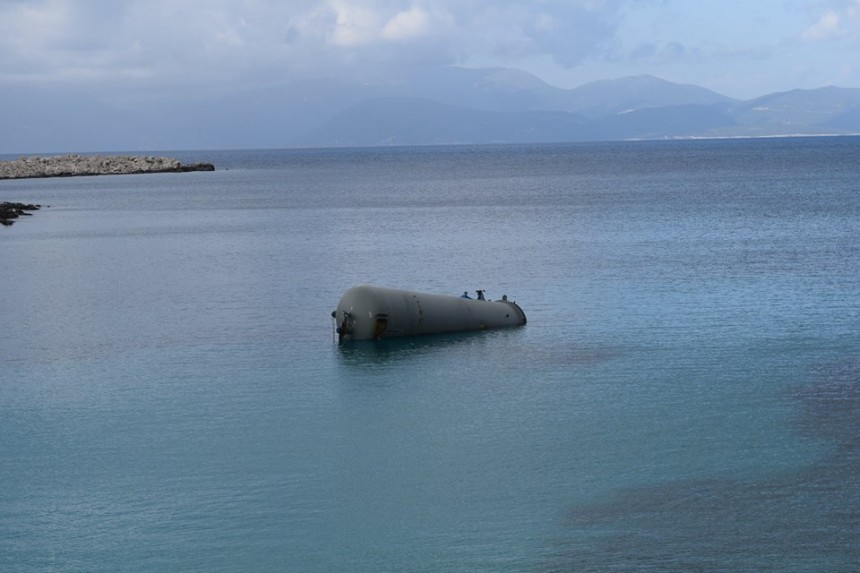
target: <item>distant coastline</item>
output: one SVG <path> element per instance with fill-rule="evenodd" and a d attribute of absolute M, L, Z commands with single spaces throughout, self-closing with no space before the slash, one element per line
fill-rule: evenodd
<path fill-rule="evenodd" d="M 106 175 L 203 171 L 215 171 L 215 166 L 210 163 L 196 163 L 184 165 L 174 158 L 164 157 L 117 155 L 99 155 L 87 156 L 76 154 L 42 157 L 34 156 L 8 161 L 0 161 L 0 179 L 14 179 Z"/>

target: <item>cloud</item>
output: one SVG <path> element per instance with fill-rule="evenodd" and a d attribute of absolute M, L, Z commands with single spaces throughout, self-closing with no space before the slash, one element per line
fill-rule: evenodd
<path fill-rule="evenodd" d="M 616 30 L 625 7 L 632 3 L 621 0 L 585 0 L 575 1 L 547 0 L 540 2 L 519 2 L 512 0 L 505 0 L 496 2 L 472 2 L 472 10 L 465 9 L 458 12 L 458 24 L 461 35 L 458 42 L 473 59 L 492 58 L 501 61 L 514 61 L 542 56 L 551 58 L 556 64 L 565 67 L 575 67 L 588 58 L 602 52 L 610 42 Z"/>
<path fill-rule="evenodd" d="M 832 8 L 827 9 L 817 20 L 814 24 L 807 28 L 801 35 L 802 39 L 808 42 L 818 42 L 844 38 L 855 39 L 860 38 L 860 0 L 841 0 Z"/>
<path fill-rule="evenodd" d="M 347 48 L 360 46 L 372 43 L 379 37 L 381 15 L 371 7 L 357 3 L 344 1 L 329 1 L 329 7 L 334 14 L 333 24 L 327 36 L 332 45 Z"/>
<path fill-rule="evenodd" d="M 812 26 L 805 30 L 802 35 L 803 39 L 810 41 L 817 41 L 826 39 L 840 34 L 841 30 L 841 18 L 839 14 L 833 11 L 828 11 Z"/>
<path fill-rule="evenodd" d="M 427 11 L 419 7 L 413 7 L 408 10 L 399 12 L 387 22 L 382 30 L 382 38 L 386 40 L 397 41 L 407 41 L 411 39 L 423 37 L 431 33 L 433 23 L 431 14 Z"/>
<path fill-rule="evenodd" d="M 90 35 L 82 33 L 78 24 L 80 19 L 73 6 L 60 0 L 53 0 L 39 3 L 21 2 L 6 2 L 0 6 L 0 62 L 3 72 L 21 74 L 32 73 L 37 74 L 53 69 L 63 70 L 85 60 L 99 60 L 98 44 Z M 97 22 L 89 29 L 98 28 Z"/>
<path fill-rule="evenodd" d="M 232 101 L 248 93 L 294 93 L 292 84 L 305 79 L 343 78 L 369 85 L 408 81 L 429 68 L 450 65 L 520 68 L 558 87 L 573 87 L 589 81 L 648 73 L 674 81 L 699 84 L 731 95 L 751 97 L 769 91 L 834 84 L 850 87 L 860 83 L 854 56 L 860 44 L 860 0 L 703 0 L 691 3 L 685 0 L 0 0 L 0 93 L 50 92 L 61 102 L 66 94 L 130 108 L 140 102 L 195 104 L 207 100 Z"/>
<path fill-rule="evenodd" d="M 654 63 L 673 62 L 688 59 L 700 59 L 702 56 L 681 43 L 675 42 L 641 42 L 631 49 L 627 57 L 630 61 L 639 62 Z"/>
<path fill-rule="evenodd" d="M 32 0 L 7 0 L 0 2 L 0 83 L 29 81 L 109 85 L 134 84 L 143 90 L 178 82 L 188 88 L 221 85 L 227 86 L 262 78 L 271 81 L 300 74 L 353 73 L 419 65 L 462 64 L 484 61 L 513 65 L 520 59 L 544 55 L 564 66 L 575 66 L 601 47 L 614 32 L 619 14 L 627 0 L 292 0 Z"/>
<path fill-rule="evenodd" d="M 0 0 L 0 87 L 36 85 L 85 91 L 107 99 L 205 97 L 305 78 L 350 77 L 378 81 L 395 80 L 425 67 L 449 65 L 514 67 L 536 72 L 551 83 L 575 85 L 586 79 L 645 73 L 692 81 L 706 76 L 705 68 L 722 67 L 724 75 L 744 65 L 760 73 L 765 59 L 774 75 L 791 73 L 807 51 L 819 47 L 818 68 L 830 67 L 822 53 L 837 50 L 850 54 L 860 38 L 860 0 L 765 0 L 751 4 L 737 0 L 705 0 L 693 4 L 675 0 Z M 778 65 L 776 59 L 792 50 L 792 60 Z M 845 58 L 838 52 L 829 61 Z"/>

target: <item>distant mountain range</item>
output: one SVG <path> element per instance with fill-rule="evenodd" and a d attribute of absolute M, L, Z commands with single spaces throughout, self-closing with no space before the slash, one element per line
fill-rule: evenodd
<path fill-rule="evenodd" d="M 678 84 L 647 75 L 588 83 L 573 89 L 554 88 L 529 73 L 507 69 L 439 68 L 390 81 L 360 82 L 343 79 L 297 81 L 222 97 L 121 106 L 102 103 L 81 95 L 34 93 L 11 89 L 0 90 L 0 106 L 16 111 L 6 119 L 0 137 L 0 153 L 72 151 L 408 145 L 466 143 L 495 143 L 856 134 L 860 133 L 860 89 L 830 87 L 774 93 L 746 101 L 736 100 L 697 86 Z"/>
<path fill-rule="evenodd" d="M 421 98 L 401 86 L 403 94 L 369 97 L 339 112 L 296 138 L 295 144 L 315 146 L 444 143 L 558 142 L 575 141 L 856 134 L 860 132 L 860 89 L 828 87 L 771 94 L 747 101 L 735 100 L 697 86 L 676 84 L 650 76 L 638 76 L 590 83 L 570 90 L 554 88 L 520 72 L 501 70 L 470 70 L 473 82 L 461 82 L 459 94 L 429 86 L 420 90 Z"/>

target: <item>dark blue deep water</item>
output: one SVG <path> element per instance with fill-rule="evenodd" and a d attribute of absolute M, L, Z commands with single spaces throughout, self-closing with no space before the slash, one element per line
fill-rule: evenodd
<path fill-rule="evenodd" d="M 51 205 L 0 233 L 0 570 L 21 572 L 284 571 L 343 572 L 756 572 L 858 571 L 860 549 L 860 137 L 560 145 L 172 153 L 183 161 L 212 160 L 218 172 L 0 182 L 0 199 Z M 337 346 L 330 314 L 344 290 L 360 282 L 454 295 L 478 288 L 519 301 L 530 322 L 522 329 Z"/>

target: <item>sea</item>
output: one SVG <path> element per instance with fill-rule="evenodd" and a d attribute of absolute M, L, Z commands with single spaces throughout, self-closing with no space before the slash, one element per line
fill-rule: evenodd
<path fill-rule="evenodd" d="M 42 204 L 42 209 L 0 231 L 0 571 L 47 572 L 853 572 L 860 570 L 860 137 L 797 138 L 515 145 L 151 152 L 215 164 L 215 172 L 0 181 L 0 200 Z M 524 328 L 339 344 L 331 315 L 344 291 L 359 283 L 455 295 L 484 288 L 487 298 L 516 300 L 529 319 Z"/>

